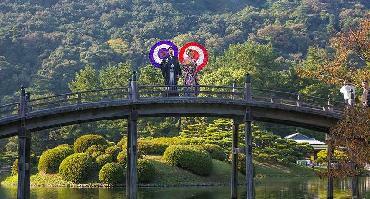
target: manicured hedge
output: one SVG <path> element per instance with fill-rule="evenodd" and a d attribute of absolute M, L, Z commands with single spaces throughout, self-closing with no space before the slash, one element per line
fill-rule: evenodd
<path fill-rule="evenodd" d="M 11 175 L 18 175 L 18 159 L 15 159 L 11 168 Z"/>
<path fill-rule="evenodd" d="M 121 139 L 117 144 L 118 147 L 122 148 L 122 150 L 125 150 L 127 143 L 127 137 L 122 137 Z"/>
<path fill-rule="evenodd" d="M 101 168 L 102 168 L 105 164 L 114 162 L 114 158 L 112 154 L 103 154 L 101 155 L 96 158 L 96 162 L 100 169 Z"/>
<path fill-rule="evenodd" d="M 64 159 L 60 165 L 59 170 L 60 175 L 61 175 L 64 180 L 71 181 L 75 183 L 82 183 L 89 179 L 90 175 L 91 177 L 93 172 L 96 168 L 96 166 L 93 161 L 93 160 L 88 154 L 84 153 L 76 153 L 71 155 Z"/>
<path fill-rule="evenodd" d="M 111 146 L 105 149 L 105 154 L 111 154 L 115 159 L 121 151 L 122 151 L 120 147 L 116 145 L 112 145 L 114 146 Z"/>
<path fill-rule="evenodd" d="M 99 172 L 99 180 L 104 183 L 111 184 L 115 184 L 124 183 L 125 181 L 125 174 L 124 169 L 122 165 L 118 163 L 108 163 L 104 165 Z"/>
<path fill-rule="evenodd" d="M 203 150 L 196 146 L 186 145 L 174 145 L 169 147 L 168 147 L 164 153 L 163 157 L 166 162 L 173 166 L 177 166 L 184 169 L 188 170 L 198 175 L 207 176 L 211 173 L 213 165 L 212 164 L 212 159 L 207 151 Z"/>
<path fill-rule="evenodd" d="M 94 145 L 98 145 L 105 146 L 108 144 L 106 140 L 101 136 L 100 135 L 88 134 L 89 135 L 84 135 L 80 137 L 77 139 L 76 140 L 74 144 L 74 151 L 77 153 L 82 153 L 86 151 L 90 146 Z"/>
<path fill-rule="evenodd" d="M 209 153 L 213 160 L 214 159 L 221 160 L 221 161 L 225 161 L 227 156 L 226 155 L 226 154 L 223 149 L 219 146 L 215 144 L 203 144 L 205 145 L 200 145 L 200 147 L 207 151 Z"/>
<path fill-rule="evenodd" d="M 125 151 L 121 151 L 117 156 L 117 162 L 121 164 L 122 165 L 126 166 L 127 162 L 127 152 Z"/>
<path fill-rule="evenodd" d="M 138 150 L 140 154 L 147 155 L 163 155 L 164 152 L 169 145 L 170 144 L 164 143 L 162 143 L 149 140 L 139 140 L 138 143 Z"/>
<path fill-rule="evenodd" d="M 74 153 L 73 149 L 70 146 L 66 145 L 63 145 L 44 151 L 40 157 L 38 165 L 38 171 L 42 173 L 46 173 L 50 174 L 53 173 L 57 173 L 59 169 L 59 167 L 61 163 L 65 158 Z"/>
<path fill-rule="evenodd" d="M 85 152 L 86 153 L 90 155 L 91 157 L 96 158 L 101 155 L 104 154 L 106 147 L 106 145 L 93 145 L 89 147 L 88 148 Z"/>
<path fill-rule="evenodd" d="M 138 178 L 139 182 L 144 183 L 148 183 L 154 180 L 155 176 L 155 168 L 153 164 L 153 163 L 148 160 L 143 159 L 139 159 L 137 165 Z"/>

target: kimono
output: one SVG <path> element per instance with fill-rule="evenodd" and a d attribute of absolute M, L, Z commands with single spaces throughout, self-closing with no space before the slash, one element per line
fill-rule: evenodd
<path fill-rule="evenodd" d="M 178 96 L 177 87 L 178 77 L 182 74 L 179 62 L 177 58 L 178 57 L 171 56 L 166 57 L 168 58 L 163 59 L 161 65 L 160 63 L 160 68 L 165 81 L 165 85 L 170 87 L 166 88 L 169 92 L 168 96 L 169 95 L 174 96 Z"/>
<path fill-rule="evenodd" d="M 197 66 L 195 61 L 193 60 L 185 60 L 183 65 L 182 65 L 184 84 L 186 86 L 185 89 L 185 95 L 188 96 L 194 96 L 198 95 L 199 92 L 198 79 L 196 70 Z"/>

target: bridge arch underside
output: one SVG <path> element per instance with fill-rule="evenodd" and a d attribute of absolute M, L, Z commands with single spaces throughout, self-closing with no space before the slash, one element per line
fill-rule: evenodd
<path fill-rule="evenodd" d="M 199 116 L 212 117 L 233 118 L 243 120 L 247 109 L 251 110 L 252 116 L 254 121 L 259 121 L 283 124 L 291 126 L 296 126 L 322 132 L 327 132 L 332 126 L 336 124 L 340 116 L 337 114 L 320 110 L 314 110 L 285 105 L 279 105 L 267 103 L 248 103 L 241 101 L 239 102 L 225 103 L 221 101 L 213 100 L 202 101 L 198 100 L 191 101 L 187 101 L 166 99 L 167 100 L 147 101 L 142 101 L 135 103 L 127 101 L 104 102 L 94 103 L 87 103 L 76 105 L 65 106 L 46 110 L 34 111 L 28 114 L 27 119 L 27 128 L 32 132 L 37 131 L 74 124 L 105 120 L 111 120 L 128 118 L 131 110 L 137 110 L 139 117 L 157 117 L 180 116 Z M 19 128 L 20 121 L 18 115 L 10 118 L 0 119 L 0 138 L 16 136 Z"/>

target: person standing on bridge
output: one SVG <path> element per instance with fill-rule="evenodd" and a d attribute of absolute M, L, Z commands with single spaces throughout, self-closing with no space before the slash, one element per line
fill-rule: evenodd
<path fill-rule="evenodd" d="M 193 50 L 187 49 L 186 54 L 187 56 L 184 60 L 182 64 L 183 72 L 184 86 L 186 86 L 185 89 L 185 95 L 190 97 L 191 96 L 197 96 L 198 92 L 199 94 L 199 89 L 197 75 L 197 70 L 196 72 L 197 65 L 196 61 L 194 58 L 194 54 Z"/>
<path fill-rule="evenodd" d="M 367 79 L 366 81 L 365 79 L 362 83 L 363 92 L 361 98 L 362 103 L 364 107 L 370 107 L 370 89 L 368 83 Z"/>
<path fill-rule="evenodd" d="M 178 96 L 177 87 L 179 77 L 182 74 L 179 62 L 177 57 L 174 56 L 174 51 L 172 47 L 168 47 L 168 56 L 164 59 L 163 59 L 161 65 L 160 63 L 160 68 L 163 76 L 165 80 L 165 85 L 167 86 L 168 96 Z"/>
<path fill-rule="evenodd" d="M 355 95 L 355 88 L 351 83 L 350 81 L 345 81 L 344 85 L 340 90 L 341 94 L 342 93 L 346 104 L 352 106 L 354 105 Z"/>

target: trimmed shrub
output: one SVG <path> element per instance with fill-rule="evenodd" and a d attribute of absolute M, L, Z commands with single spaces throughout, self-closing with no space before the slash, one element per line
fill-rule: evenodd
<path fill-rule="evenodd" d="M 127 137 L 122 137 L 121 139 L 117 144 L 117 146 L 121 148 L 123 150 L 125 150 L 127 143 Z"/>
<path fill-rule="evenodd" d="M 116 184 L 125 182 L 125 179 L 124 170 L 123 166 L 118 163 L 108 163 L 104 165 L 99 172 L 99 180 L 103 183 L 112 184 Z"/>
<path fill-rule="evenodd" d="M 14 175 L 12 176 L 17 175 L 18 175 L 18 159 L 15 159 L 11 168 L 11 175 Z"/>
<path fill-rule="evenodd" d="M 38 165 L 38 171 L 44 173 L 50 174 L 58 172 L 60 164 L 65 158 L 74 153 L 73 149 L 67 145 L 62 145 L 51 149 L 44 151 L 40 157 Z"/>
<path fill-rule="evenodd" d="M 88 154 L 84 153 L 76 153 L 71 155 L 64 159 L 60 165 L 59 170 L 59 172 L 63 179 L 69 181 L 76 183 L 82 183 L 89 179 L 89 178 L 93 172 L 96 167 L 94 163 L 93 164 L 93 160 Z"/>
<path fill-rule="evenodd" d="M 246 173 L 246 155 L 244 154 L 238 154 L 238 168 L 241 173 L 245 175 Z"/>
<path fill-rule="evenodd" d="M 89 147 L 88 148 L 85 153 L 89 154 L 91 157 L 96 158 L 101 155 L 105 153 L 104 152 L 106 148 L 106 146 L 104 145 L 93 145 Z"/>
<path fill-rule="evenodd" d="M 155 168 L 153 164 L 153 163 L 148 160 L 143 159 L 139 159 L 138 162 L 137 167 L 138 177 L 138 181 L 142 183 L 148 183 L 152 181 L 154 179 L 155 175 Z"/>
<path fill-rule="evenodd" d="M 77 153 L 82 153 L 86 151 L 90 146 L 95 145 L 107 146 L 107 141 L 101 136 L 100 135 L 88 134 L 89 135 L 84 135 L 76 139 L 76 140 L 74 143 L 74 151 Z"/>
<path fill-rule="evenodd" d="M 114 158 L 113 158 L 112 154 L 103 154 L 99 156 L 96 159 L 96 163 L 98 164 L 99 168 L 102 168 L 105 164 L 109 163 L 114 162 Z"/>
<path fill-rule="evenodd" d="M 169 145 L 170 144 L 163 143 L 147 140 L 139 140 L 138 145 L 138 150 L 140 154 L 147 155 L 163 155 L 164 152 Z"/>
<path fill-rule="evenodd" d="M 163 157 L 166 162 L 173 166 L 177 166 L 184 169 L 191 171 L 192 173 L 204 176 L 208 176 L 211 173 L 213 165 L 212 164 L 212 159 L 208 152 L 197 147 L 188 145 L 174 145 L 169 147 L 168 147 L 164 153 Z"/>
<path fill-rule="evenodd" d="M 114 145 L 112 146 L 111 146 L 105 149 L 105 154 L 111 154 L 115 159 L 121 151 L 122 151 L 120 147 L 115 145 Z"/>
<path fill-rule="evenodd" d="M 127 152 L 125 151 L 121 151 L 117 156 L 117 162 L 122 165 L 126 166 L 127 162 Z"/>
<path fill-rule="evenodd" d="M 225 161 L 227 156 L 226 155 L 226 154 L 223 149 L 219 146 L 215 144 L 203 144 L 205 145 L 200 145 L 201 148 L 207 151 L 210 155 L 212 159 L 216 159 L 218 160 Z"/>

